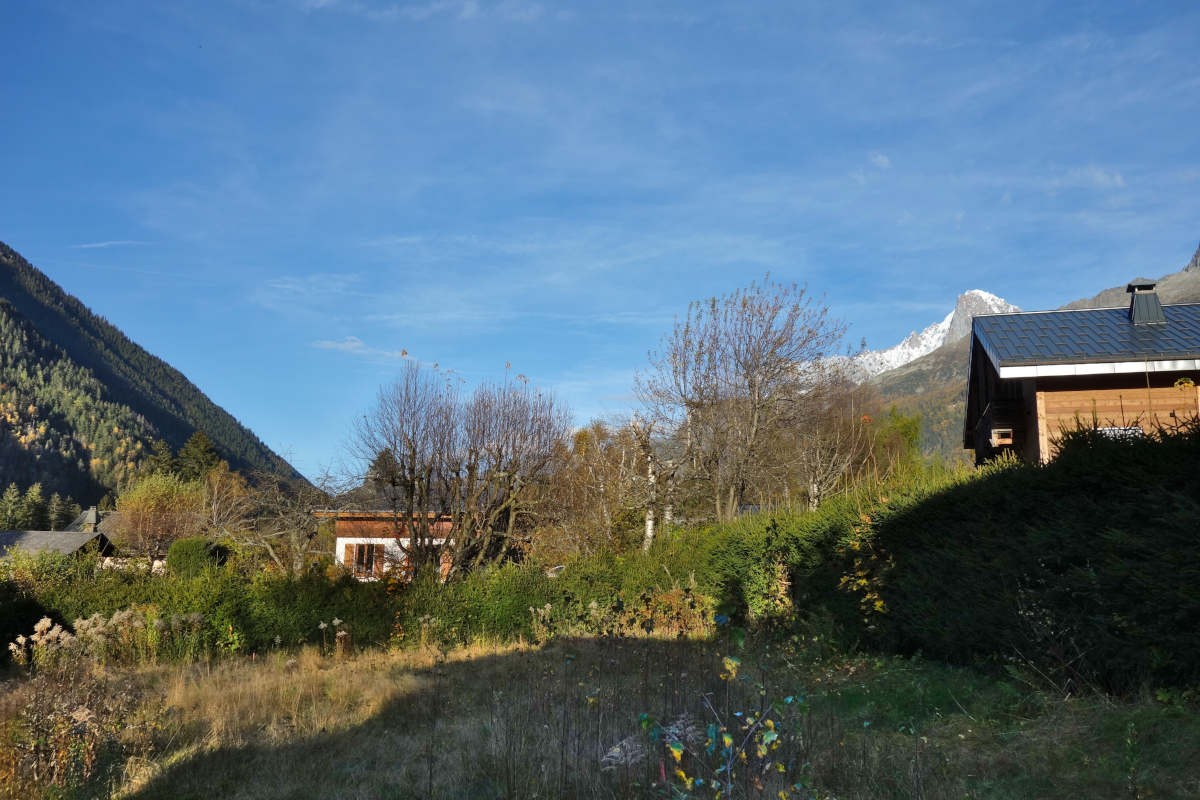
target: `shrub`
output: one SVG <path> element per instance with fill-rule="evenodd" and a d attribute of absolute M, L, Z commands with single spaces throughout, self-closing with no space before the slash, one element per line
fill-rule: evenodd
<path fill-rule="evenodd" d="M 846 548 L 844 562 L 848 587 L 861 599 L 878 598 L 861 608 L 867 634 L 881 646 L 961 663 L 980 659 L 1027 664 L 1070 691 L 1084 686 L 1131 692 L 1143 682 L 1181 686 L 1200 679 L 1200 556 L 1195 545 L 1196 518 L 1200 518 L 1200 437 L 1194 429 L 1145 439 L 1115 440 L 1086 432 L 1065 436 L 1059 458 L 1044 467 L 1010 462 L 981 469 L 973 480 L 954 482 L 920 502 L 879 513 L 863 524 L 855 549 Z"/>
<path fill-rule="evenodd" d="M 213 544 L 204 536 L 182 538 L 172 542 L 167 552 L 167 567 L 176 575 L 183 578 L 194 578 L 206 570 L 217 565 L 218 557 Z"/>
<path fill-rule="evenodd" d="M 131 710 L 141 703 L 141 689 L 111 673 L 96 668 L 122 645 L 114 640 L 147 642 L 143 627 L 126 625 L 129 616 L 140 617 L 140 611 L 129 611 L 110 619 L 77 620 L 77 636 L 45 616 L 7 646 L 24 676 L 12 682 L 0 698 L 0 798 L 108 796 L 127 758 L 149 753 L 157 723 L 132 719 Z"/>
<path fill-rule="evenodd" d="M 253 650 L 267 649 L 278 643 L 290 646 L 321 640 L 318 624 L 335 618 L 342 619 L 359 644 L 386 644 L 390 638 L 393 621 L 393 604 L 383 583 L 359 581 L 343 573 L 330 578 L 314 571 L 293 577 L 265 571 L 255 576 L 248 586 L 244 609 L 244 619 L 239 626 L 246 634 L 246 648 Z"/>

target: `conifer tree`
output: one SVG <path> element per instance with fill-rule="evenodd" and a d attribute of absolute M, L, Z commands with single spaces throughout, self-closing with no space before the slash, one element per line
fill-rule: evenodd
<path fill-rule="evenodd" d="M 15 483 L 10 483 L 0 498 L 0 529 L 7 530 L 22 530 L 20 524 L 23 502 L 22 494 Z"/>
<path fill-rule="evenodd" d="M 50 530 L 58 531 L 63 529 L 70 524 L 71 519 L 63 520 L 68 512 L 67 504 L 56 491 L 51 496 L 47 504 L 47 515 Z"/>
<path fill-rule="evenodd" d="M 195 481 L 204 477 L 211 469 L 219 464 L 221 460 L 208 436 L 202 431 L 196 431 L 185 443 L 179 452 L 177 460 L 177 472 L 184 481 Z"/>
<path fill-rule="evenodd" d="M 63 515 L 60 519 L 59 530 L 65 530 L 82 514 L 83 510 L 79 503 L 68 498 L 64 500 Z"/>
<path fill-rule="evenodd" d="M 47 512 L 47 504 L 42 492 L 41 483 L 34 483 L 26 491 L 21 503 L 20 530 L 49 530 L 49 520 Z"/>
<path fill-rule="evenodd" d="M 151 451 L 144 461 L 143 467 L 146 473 L 175 473 L 178 468 L 177 460 L 168 443 L 162 439 L 155 439 L 151 445 Z"/>

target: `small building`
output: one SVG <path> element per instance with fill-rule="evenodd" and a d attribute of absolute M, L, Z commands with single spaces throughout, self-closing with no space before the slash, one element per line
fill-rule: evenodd
<path fill-rule="evenodd" d="M 408 571 L 407 549 L 411 546 L 412 529 L 404 517 L 391 510 L 362 511 L 358 510 L 318 510 L 313 513 L 320 520 L 332 520 L 334 526 L 335 548 L 335 559 L 357 577 L 364 580 L 378 579 L 386 571 L 397 569 Z M 451 556 L 446 548 L 453 525 L 451 518 L 430 513 L 424 518 L 428 529 L 428 545 L 441 548 L 440 569 L 443 579 L 448 575 L 451 565 Z"/>
<path fill-rule="evenodd" d="M 974 450 L 977 464 L 1009 450 L 1028 462 L 1042 463 L 1053 457 L 1057 439 L 1065 430 L 1094 425 L 1116 436 L 1141 435 L 1148 431 L 1182 425 L 1200 415 L 1200 304 L 1162 305 L 1151 281 L 1136 280 L 1128 285 L 1129 307 L 983 315 L 975 318 L 972 327 L 963 447 Z"/>
<path fill-rule="evenodd" d="M 112 512 L 99 512 L 96 506 L 92 506 L 81 512 L 71 524 L 66 527 L 66 531 L 86 532 L 90 533 L 99 530 L 102 523 Z"/>
<path fill-rule="evenodd" d="M 114 548 L 106 536 L 101 532 L 49 531 L 1 531 L 0 536 L 0 557 L 4 557 L 14 550 L 19 549 L 32 554 L 50 553 L 69 554 L 81 552 L 90 546 L 94 547 L 101 556 L 110 556 Z"/>

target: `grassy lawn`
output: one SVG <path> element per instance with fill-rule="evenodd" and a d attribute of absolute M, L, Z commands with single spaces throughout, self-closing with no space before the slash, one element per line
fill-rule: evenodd
<path fill-rule="evenodd" d="M 108 708 L 94 698 L 97 711 L 121 717 L 113 729 L 127 746 L 102 779 L 65 796 L 137 798 L 532 798 L 715 797 L 719 781 L 723 797 L 895 798 L 1184 798 L 1200 796 L 1200 716 L 1192 706 L 1169 697 L 1122 702 L 1102 697 L 1065 698 L 1012 677 L 1001 680 L 920 660 L 822 654 L 797 642 L 747 645 L 731 662 L 728 643 L 642 639 L 581 639 L 526 646 L 392 653 L 366 652 L 340 662 L 310 650 L 192 665 L 108 671 L 95 679 L 111 693 Z M 38 702 L 28 680 L 10 682 L 2 710 L 10 723 L 21 703 Z"/>

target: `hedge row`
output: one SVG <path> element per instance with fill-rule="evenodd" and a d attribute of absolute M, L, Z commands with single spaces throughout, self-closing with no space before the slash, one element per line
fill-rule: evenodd
<path fill-rule="evenodd" d="M 1009 462 L 981 470 L 974 480 L 951 486 L 913 505 L 879 515 L 846 558 L 847 571 L 864 573 L 858 592 L 864 625 L 880 647 L 958 662 L 986 660 L 1027 664 L 1062 684 L 1125 691 L 1144 685 L 1195 685 L 1200 675 L 1200 432 L 1195 428 L 1143 439 L 1115 440 L 1090 430 L 1069 434 L 1059 457 L 1045 467 Z M 882 609 L 862 600 L 877 596 Z"/>
<path fill-rule="evenodd" d="M 438 643 L 598 634 L 709 635 L 717 622 L 790 625 L 809 616 L 832 622 L 847 639 L 890 651 L 923 654 L 956 663 L 1019 663 L 1066 685 L 1125 691 L 1146 684 L 1194 685 L 1200 677 L 1200 523 L 1200 431 L 1194 429 L 1141 440 L 1111 440 L 1088 430 L 1068 436 L 1059 459 L 1044 467 L 1007 462 L 973 472 L 914 468 L 898 479 L 829 501 L 814 513 L 762 513 L 727 525 L 666 532 L 649 552 L 595 555 L 569 564 L 554 578 L 534 563 L 498 565 L 444 585 L 428 577 L 400 587 L 314 573 L 293 579 L 265 573 L 246 578 L 230 567 L 202 566 L 200 551 L 186 555 L 186 576 L 103 571 L 87 560 L 52 558 L 10 560 L 10 579 L 0 582 L 0 636 L 9 641 L 45 611 L 64 621 L 139 605 L 164 616 L 203 613 L 209 647 L 227 646 L 231 632 L 245 651 L 323 640 L 318 624 L 341 618 L 364 644 Z"/>

